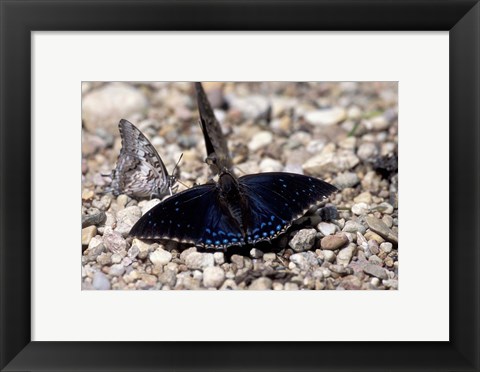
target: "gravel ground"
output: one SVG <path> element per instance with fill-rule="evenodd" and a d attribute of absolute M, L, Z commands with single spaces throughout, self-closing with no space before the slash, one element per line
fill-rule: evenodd
<path fill-rule="evenodd" d="M 83 83 L 82 114 L 82 289 L 257 289 L 289 290 L 308 289 L 398 289 L 398 173 L 397 169 L 398 107 L 397 84 L 389 82 L 295 83 L 209 83 L 203 84 L 227 137 L 237 175 L 274 171 L 284 171 L 311 175 L 332 183 L 341 190 L 327 201 L 338 208 L 338 217 L 332 220 L 325 220 L 325 209 L 321 208 L 300 219 L 287 233 L 271 243 L 223 252 L 201 251 L 197 248 L 165 241 L 142 241 L 128 236 L 129 230 L 139 218 L 160 200 L 135 200 L 125 195 L 115 197 L 106 192 L 109 182 L 107 175 L 114 167 L 121 146 L 117 123 L 122 117 L 135 124 L 155 146 L 170 172 L 183 152 L 179 176 L 179 190 L 209 181 L 209 168 L 203 161 L 206 155 L 203 138 L 199 125 L 195 94 L 191 83 Z"/>

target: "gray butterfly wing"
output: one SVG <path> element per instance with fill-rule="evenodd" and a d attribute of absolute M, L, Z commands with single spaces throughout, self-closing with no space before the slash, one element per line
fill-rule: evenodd
<path fill-rule="evenodd" d="M 133 124 L 126 120 L 122 119 L 119 123 L 119 129 L 122 141 L 122 147 L 117 162 L 116 168 L 112 173 L 112 181 L 111 188 L 114 195 L 125 194 L 134 197 L 142 198 L 155 196 L 160 197 L 167 194 L 172 184 L 172 178 L 169 176 L 165 166 L 157 152 L 153 146 L 143 134 Z"/>
<path fill-rule="evenodd" d="M 207 161 L 213 173 L 216 174 L 225 169 L 230 170 L 232 166 L 232 162 L 228 151 L 227 142 L 221 128 L 220 124 L 215 116 L 211 105 L 201 83 L 196 82 L 195 85 L 197 101 L 200 117 L 200 122 L 205 141 L 207 153 Z"/>

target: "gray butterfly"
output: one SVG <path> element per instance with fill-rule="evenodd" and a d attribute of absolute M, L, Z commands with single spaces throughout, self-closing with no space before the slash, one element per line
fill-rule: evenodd
<path fill-rule="evenodd" d="M 112 176 L 111 190 L 114 195 L 124 194 L 137 198 L 156 197 L 160 198 L 168 194 L 173 195 L 173 187 L 176 182 L 175 176 L 169 175 L 166 168 L 159 155 L 153 146 L 137 127 L 125 119 L 121 119 L 119 123 L 119 129 L 122 141 L 122 146 L 117 161 L 116 169 L 112 171 L 111 178 Z"/>
<path fill-rule="evenodd" d="M 231 171 L 232 161 L 229 155 L 227 144 L 220 125 L 214 114 L 213 110 L 205 92 L 200 82 L 196 82 L 195 86 L 197 98 L 197 102 L 200 116 L 200 123 L 204 137 L 207 153 L 206 163 L 210 166 L 211 171 L 215 175 L 226 169 Z"/>

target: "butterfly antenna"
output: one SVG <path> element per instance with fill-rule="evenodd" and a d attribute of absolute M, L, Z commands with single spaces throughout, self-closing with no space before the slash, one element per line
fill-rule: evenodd
<path fill-rule="evenodd" d="M 240 168 L 238 166 L 234 166 L 234 168 L 238 169 L 241 173 L 246 174 L 246 172 L 245 172 Z"/>
<path fill-rule="evenodd" d="M 172 172 L 172 175 L 176 174 L 175 173 L 175 171 L 183 156 L 183 153 L 182 153 L 179 158 Z"/>
<path fill-rule="evenodd" d="M 182 182 L 178 180 L 176 181 L 188 189 L 189 188 L 191 188 Z"/>

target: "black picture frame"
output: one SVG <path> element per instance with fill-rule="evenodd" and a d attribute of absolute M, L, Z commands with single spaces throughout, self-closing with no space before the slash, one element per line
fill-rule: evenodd
<path fill-rule="evenodd" d="M 389 0 L 297 1 L 293 0 L 229 1 L 152 1 L 0 0 L 1 51 L 0 182 L 0 260 L 0 319 L 1 346 L 0 363 L 1 371 L 74 371 L 231 370 L 311 371 L 316 370 L 423 370 L 478 371 L 480 367 L 479 344 L 479 188 L 480 26 L 480 5 L 475 0 Z M 450 186 L 449 207 L 446 200 L 431 200 L 430 203 L 445 203 L 445 222 L 450 215 L 450 342 L 144 342 L 31 342 L 31 180 L 31 32 L 39 30 L 62 31 L 67 30 L 306 30 L 393 30 L 448 31 L 450 43 Z M 435 183 L 418 187 L 435 188 Z"/>

